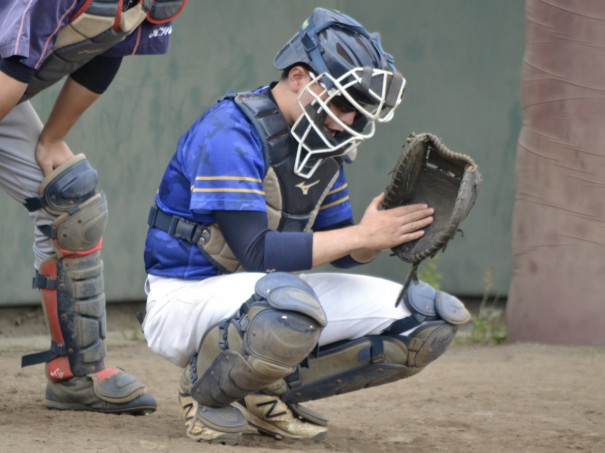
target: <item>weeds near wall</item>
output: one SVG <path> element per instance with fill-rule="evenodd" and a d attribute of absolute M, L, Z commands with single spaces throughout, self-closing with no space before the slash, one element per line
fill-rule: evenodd
<path fill-rule="evenodd" d="M 486 273 L 484 280 L 484 290 L 482 299 L 478 310 L 476 314 L 472 315 L 470 324 L 462 328 L 457 337 L 457 343 L 467 343 L 486 345 L 493 345 L 505 343 L 507 339 L 507 330 L 504 310 L 498 303 L 499 296 L 489 296 L 492 292 L 494 279 L 494 266 L 491 266 Z M 437 256 L 423 262 L 423 266 L 418 273 L 418 278 L 428 283 L 436 289 L 440 289 L 443 276 L 439 271 L 437 262 L 439 257 Z"/>
<path fill-rule="evenodd" d="M 491 266 L 488 270 L 484 279 L 484 294 L 477 314 L 472 316 L 472 321 L 473 326 L 470 332 L 470 339 L 473 343 L 486 345 L 491 344 L 501 344 L 507 341 L 507 333 L 504 309 L 498 306 L 498 297 L 496 294 L 490 302 L 490 295 L 493 285 L 494 266 Z"/>
<path fill-rule="evenodd" d="M 438 290 L 441 288 L 441 281 L 443 277 L 441 273 L 437 270 L 437 262 L 440 256 L 436 256 L 424 261 L 422 268 L 418 271 L 418 278 L 423 281 L 429 284 L 433 287 Z"/>

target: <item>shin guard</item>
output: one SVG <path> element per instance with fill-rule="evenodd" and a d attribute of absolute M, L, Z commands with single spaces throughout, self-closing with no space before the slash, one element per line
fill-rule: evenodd
<path fill-rule="evenodd" d="M 292 404 L 326 397 L 384 384 L 415 375 L 430 363 L 442 355 L 450 345 L 457 331 L 457 327 L 467 323 L 471 317 L 461 301 L 449 294 L 436 289 L 424 282 L 419 282 L 410 286 L 403 298 L 410 312 L 409 316 L 395 321 L 379 335 L 373 335 L 323 346 L 316 355 L 309 356 L 302 366 L 279 383 L 264 391 L 280 395 L 283 401 Z"/>
<path fill-rule="evenodd" d="M 392 382 L 415 375 L 444 352 L 452 341 L 456 332 L 456 327 L 441 321 L 431 321 L 424 324 L 407 337 L 379 335 L 369 336 L 324 347 L 316 357 L 309 357 L 305 367 L 299 367 L 296 372 L 285 378 L 279 393 L 282 400 L 288 403 L 299 403 L 345 393 Z"/>
<path fill-rule="evenodd" d="M 103 360 L 106 354 L 105 300 L 103 276 L 103 264 L 101 258 L 102 237 L 107 221 L 107 206 L 104 194 L 97 190 L 98 176 L 84 155 L 78 155 L 56 169 L 44 179 L 41 185 L 39 198 L 29 199 L 26 205 L 30 210 L 43 209 L 55 216 L 54 224 L 40 228 L 50 239 L 56 253 L 42 262 L 32 285 L 41 290 L 41 296 L 51 336 L 51 346 L 49 351 L 23 357 L 22 366 L 46 362 L 48 375 L 51 380 L 59 381 L 100 371 L 104 368 Z"/>

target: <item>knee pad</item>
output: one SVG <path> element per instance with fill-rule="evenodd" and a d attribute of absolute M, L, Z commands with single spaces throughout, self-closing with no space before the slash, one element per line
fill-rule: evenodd
<path fill-rule="evenodd" d="M 427 283 L 419 280 L 418 282 L 410 286 L 404 296 L 404 300 L 405 304 L 412 314 L 419 315 L 429 320 L 441 319 L 450 324 L 456 326 L 463 325 L 469 322 L 472 317 L 462 302 L 457 298 L 447 293 L 437 290 Z"/>
<path fill-rule="evenodd" d="M 101 258 L 102 237 L 107 221 L 107 206 L 105 196 L 97 190 L 97 173 L 83 155 L 78 155 L 56 169 L 43 180 L 40 189 L 40 198 L 36 201 L 28 200 L 28 209 L 43 209 L 57 217 L 52 225 L 42 231 L 51 239 L 55 254 L 42 262 L 33 282 L 33 287 L 41 290 L 41 296 L 51 335 L 51 349 L 47 351 L 22 357 L 22 367 L 47 361 L 47 372 L 50 379 L 61 380 L 76 376 L 81 376 L 101 370 L 106 352 L 104 340 L 106 333 L 104 284 L 103 279 L 103 264 Z"/>
<path fill-rule="evenodd" d="M 40 199 L 42 208 L 57 218 L 48 231 L 44 231 L 51 239 L 56 252 L 60 256 L 81 252 L 86 252 L 98 246 L 107 223 L 107 205 L 105 195 L 97 190 L 98 180 L 98 175 L 84 155 L 80 154 L 56 169 L 43 180 L 40 189 Z"/>
<path fill-rule="evenodd" d="M 226 320 L 209 330 L 202 341 L 199 353 L 192 361 L 192 371 L 195 376 L 191 391 L 192 397 L 201 404 L 211 407 L 224 406 L 266 386 L 273 382 L 294 372 L 298 364 L 305 359 L 316 346 L 320 333 L 326 322 L 325 314 L 312 288 L 296 276 L 285 273 L 271 273 L 260 279 L 255 286 L 255 294 L 243 305 L 238 317 Z"/>
<path fill-rule="evenodd" d="M 283 401 L 290 403 L 298 403 L 346 393 L 392 382 L 415 375 L 444 352 L 452 341 L 456 332 L 456 327 L 440 320 L 425 323 L 408 337 L 383 335 L 368 336 L 323 347 L 315 358 L 310 356 L 305 367 L 299 367 L 296 372 L 286 377 L 279 392 Z"/>
<path fill-rule="evenodd" d="M 468 323 L 471 319 L 471 315 L 462 302 L 454 296 L 442 291 L 437 290 L 427 283 L 419 281 L 409 286 L 399 299 L 397 305 L 403 300 L 407 309 L 411 312 L 409 316 L 395 321 L 383 332 L 386 334 L 401 334 L 415 328 L 428 321 L 442 320 L 453 326 L 460 326 Z"/>

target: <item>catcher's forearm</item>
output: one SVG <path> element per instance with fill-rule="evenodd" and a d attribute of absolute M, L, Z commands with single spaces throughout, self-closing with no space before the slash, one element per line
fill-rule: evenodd
<path fill-rule="evenodd" d="M 351 253 L 351 257 L 356 261 L 360 263 L 368 263 L 372 261 L 379 256 L 382 251 L 380 250 L 361 249 Z"/>
<path fill-rule="evenodd" d="M 350 255 L 358 262 L 363 263 L 373 260 L 381 251 L 372 251 L 362 248 L 366 245 L 358 225 L 348 227 L 334 230 L 315 232 L 313 235 L 313 268 L 329 263 L 345 256 Z"/>

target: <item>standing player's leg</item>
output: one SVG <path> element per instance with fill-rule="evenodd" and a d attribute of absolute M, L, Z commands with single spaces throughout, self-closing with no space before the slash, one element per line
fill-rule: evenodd
<path fill-rule="evenodd" d="M 49 408 L 109 412 L 141 413 L 156 410 L 156 401 L 135 378 L 116 368 L 105 368 L 104 361 L 106 350 L 106 319 L 103 268 L 100 253 L 107 214 L 106 199 L 97 189 L 97 173 L 83 155 L 77 156 L 55 170 L 45 178 L 35 159 L 35 148 L 43 125 L 28 101 L 15 107 L 0 124 L 0 183 L 10 196 L 27 207 L 35 226 L 34 250 L 36 274 L 33 285 L 39 288 L 51 336 L 51 347 L 49 351 L 23 357 L 23 366 L 46 362 L 48 381 L 46 393 L 46 404 Z"/>

